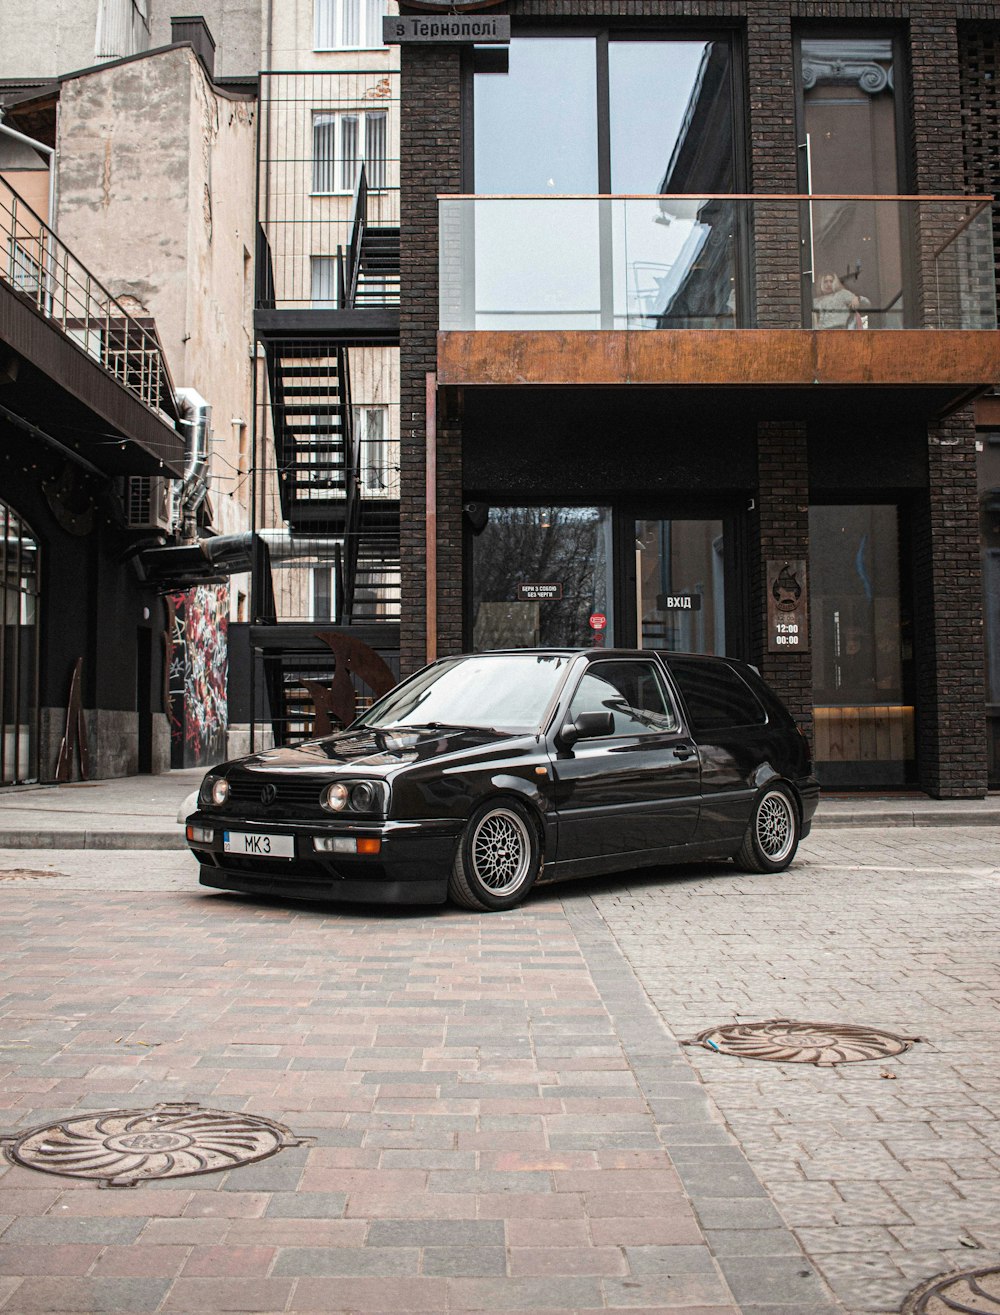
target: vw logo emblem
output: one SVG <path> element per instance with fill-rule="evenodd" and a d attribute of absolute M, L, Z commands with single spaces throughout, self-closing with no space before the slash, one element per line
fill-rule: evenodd
<path fill-rule="evenodd" d="M 268 806 L 274 803 L 277 797 L 277 787 L 270 783 L 263 786 L 260 792 L 260 800 L 263 805 Z"/>

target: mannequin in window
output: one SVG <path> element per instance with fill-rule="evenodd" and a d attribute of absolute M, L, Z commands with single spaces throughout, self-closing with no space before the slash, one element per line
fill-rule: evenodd
<path fill-rule="evenodd" d="M 819 295 L 813 300 L 814 316 L 814 327 L 818 329 L 850 329 L 864 327 L 860 313 L 861 308 L 870 306 L 870 301 L 844 287 L 839 277 L 833 273 L 824 273 L 819 281 Z"/>

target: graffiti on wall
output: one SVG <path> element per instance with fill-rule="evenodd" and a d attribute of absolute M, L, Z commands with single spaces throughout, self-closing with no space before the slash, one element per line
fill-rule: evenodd
<path fill-rule="evenodd" d="M 171 765 L 176 768 L 212 764 L 224 759 L 226 746 L 228 657 L 227 638 L 229 599 L 228 584 L 197 587 L 171 596 L 173 619 L 169 676 L 171 728 Z"/>

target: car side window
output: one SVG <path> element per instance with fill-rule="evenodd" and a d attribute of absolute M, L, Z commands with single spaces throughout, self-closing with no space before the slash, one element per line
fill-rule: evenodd
<path fill-rule="evenodd" d="M 570 705 L 569 720 L 573 721 L 580 713 L 612 711 L 614 717 L 614 736 L 655 734 L 677 730 L 679 723 L 654 663 L 640 660 L 609 660 L 592 663 L 582 678 Z"/>
<path fill-rule="evenodd" d="M 706 660 L 678 658 L 670 656 L 667 660 L 670 671 L 682 695 L 690 717 L 691 729 L 697 734 L 742 726 L 763 725 L 767 719 L 765 709 L 750 687 L 734 669 L 723 663 Z"/>

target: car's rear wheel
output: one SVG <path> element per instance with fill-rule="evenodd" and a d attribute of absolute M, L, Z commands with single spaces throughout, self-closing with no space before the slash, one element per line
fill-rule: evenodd
<path fill-rule="evenodd" d="M 756 872 L 778 872 L 788 867 L 796 853 L 800 834 L 799 812 L 796 803 L 786 787 L 775 785 L 768 788 L 756 799 L 741 847 L 733 857 L 737 867 Z"/>
<path fill-rule="evenodd" d="M 514 800 L 496 800 L 478 809 L 470 819 L 460 841 L 449 883 L 449 894 L 452 901 L 467 908 L 482 911 L 494 911 L 512 908 L 524 898 L 537 878 L 541 860 L 541 847 L 537 827 L 527 810 Z"/>

